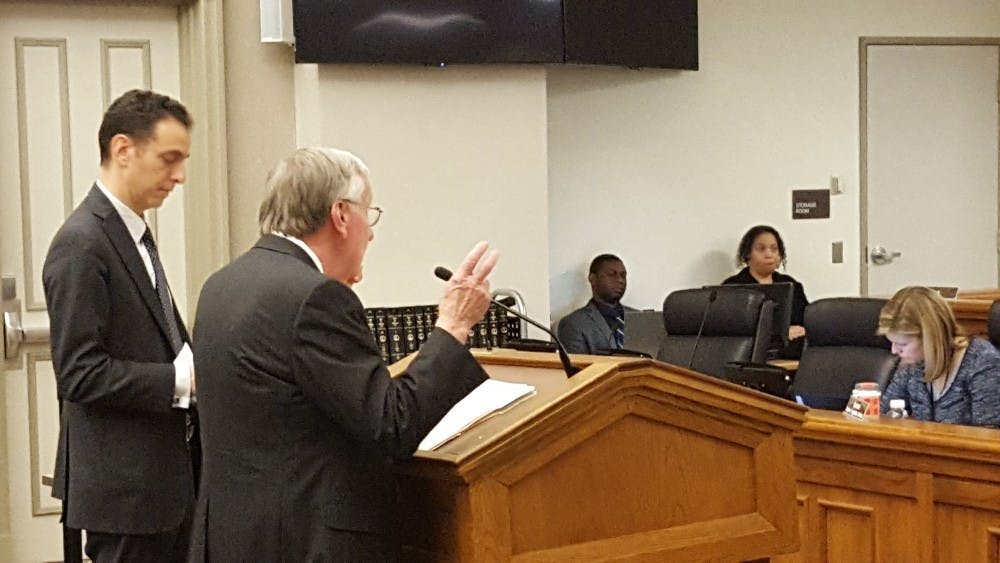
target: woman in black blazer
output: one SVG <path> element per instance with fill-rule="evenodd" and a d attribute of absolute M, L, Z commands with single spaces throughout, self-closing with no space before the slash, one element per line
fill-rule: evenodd
<path fill-rule="evenodd" d="M 802 342 L 805 335 L 804 320 L 804 311 L 808 303 L 802 284 L 790 276 L 777 271 L 778 266 L 785 267 L 787 258 L 784 242 L 779 233 L 772 227 L 765 225 L 758 225 L 749 229 L 742 237 L 737 252 L 737 264 L 744 266 L 740 272 L 724 280 L 722 284 L 765 284 L 791 282 L 794 288 L 791 316 L 788 339 L 790 344 L 779 354 L 783 357 L 798 357 L 801 353 Z"/>

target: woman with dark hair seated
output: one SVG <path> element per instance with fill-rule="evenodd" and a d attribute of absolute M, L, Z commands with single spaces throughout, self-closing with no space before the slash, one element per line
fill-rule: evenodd
<path fill-rule="evenodd" d="M 884 392 L 881 404 L 884 413 L 892 399 L 905 399 L 908 413 L 915 419 L 966 425 L 1000 427 L 1000 352 L 989 342 L 980 338 L 967 338 L 960 333 L 952 310 L 937 292 L 925 287 L 907 287 L 898 291 L 884 307 L 880 313 L 878 333 L 886 336 L 892 344 L 892 352 L 900 358 L 900 366 Z"/>
<path fill-rule="evenodd" d="M 789 282 L 793 284 L 794 290 L 788 338 L 789 343 L 778 356 L 788 358 L 798 358 L 801 354 L 803 337 L 805 333 L 804 325 L 804 311 L 808 303 L 802 284 L 790 276 L 777 271 L 778 266 L 784 268 L 786 263 L 785 245 L 779 233 L 772 227 L 765 225 L 759 225 L 751 228 L 744 234 L 739 244 L 736 258 L 737 264 L 745 266 L 740 272 L 724 280 L 722 284 L 765 284 Z"/>

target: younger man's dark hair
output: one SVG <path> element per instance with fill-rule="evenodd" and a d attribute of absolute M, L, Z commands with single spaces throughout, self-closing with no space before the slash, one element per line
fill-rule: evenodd
<path fill-rule="evenodd" d="M 174 118 L 188 129 L 194 124 L 186 108 L 178 101 L 168 96 L 145 90 L 134 89 L 124 93 L 111 103 L 104 115 L 98 134 L 98 139 L 102 165 L 109 159 L 110 141 L 116 134 L 124 134 L 140 143 L 148 140 L 152 137 L 156 123 L 166 117 Z"/>
<path fill-rule="evenodd" d="M 590 265 L 589 273 L 596 274 L 605 263 L 614 261 L 617 262 L 623 262 L 620 258 L 612 254 L 600 254 L 593 259 Z"/>

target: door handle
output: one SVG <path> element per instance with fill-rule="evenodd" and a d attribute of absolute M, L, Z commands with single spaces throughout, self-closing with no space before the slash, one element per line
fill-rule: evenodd
<path fill-rule="evenodd" d="M 20 350 L 21 343 L 24 339 L 24 332 L 20 320 L 20 302 L 16 297 L 16 280 L 13 276 L 5 275 L 0 278 L 0 312 L 2 312 L 2 336 L 3 360 L 10 359 L 17 357 Z"/>
<path fill-rule="evenodd" d="M 870 256 L 872 262 L 876 265 L 884 265 L 892 263 L 894 259 L 901 256 L 901 252 L 897 251 L 889 251 L 882 245 L 877 245 L 871 249 Z"/>
<path fill-rule="evenodd" d="M 4 359 L 12 359 L 17 357 L 20 351 L 20 346 L 25 340 L 25 332 L 21 324 L 20 313 L 15 311 L 3 311 L 3 318 Z M 5 305 L 12 305 L 19 306 L 19 300 L 5 302 Z"/>
<path fill-rule="evenodd" d="M 45 343 L 49 341 L 50 335 L 48 326 L 24 327 L 22 323 L 21 312 L 21 300 L 17 298 L 16 287 L 16 279 L 9 275 L 3 275 L 0 279 L 0 320 L 2 320 L 2 340 L 0 340 L 0 359 L 9 360 L 19 357 L 22 345 Z"/>

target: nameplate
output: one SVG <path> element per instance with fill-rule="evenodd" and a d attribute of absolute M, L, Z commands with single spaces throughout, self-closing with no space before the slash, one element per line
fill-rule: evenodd
<path fill-rule="evenodd" d="M 880 412 L 880 398 L 878 395 L 864 396 L 866 395 L 858 396 L 855 393 L 849 400 L 844 410 L 844 414 L 859 420 L 871 419 L 875 419 L 879 418 Z"/>
<path fill-rule="evenodd" d="M 848 402 L 846 408 L 845 406 L 844 414 L 859 420 L 864 420 L 868 406 L 866 401 L 858 397 L 852 397 Z"/>

